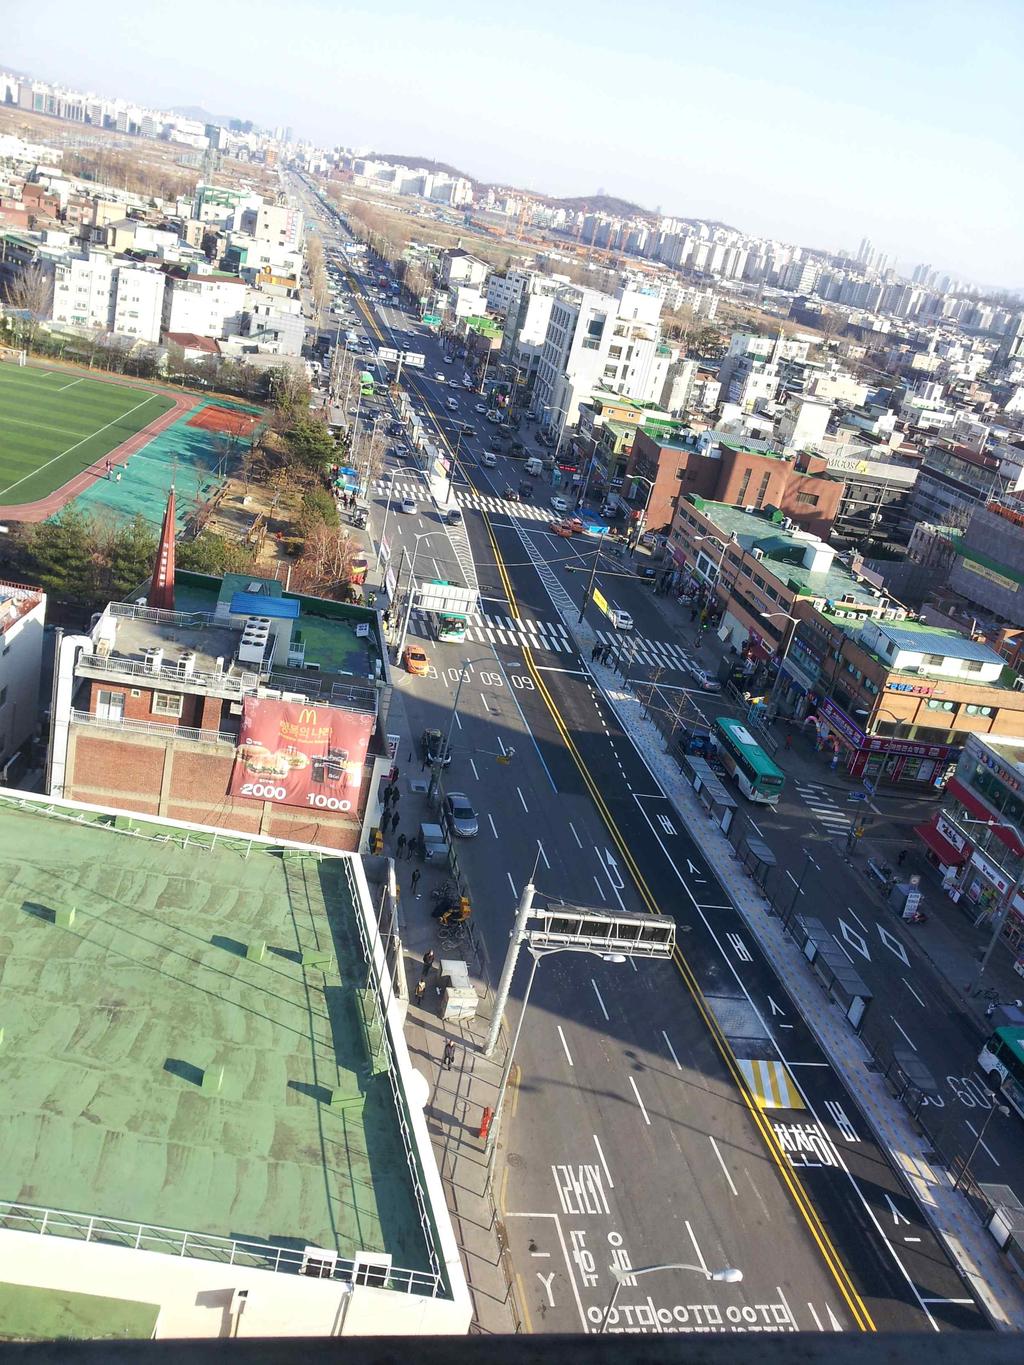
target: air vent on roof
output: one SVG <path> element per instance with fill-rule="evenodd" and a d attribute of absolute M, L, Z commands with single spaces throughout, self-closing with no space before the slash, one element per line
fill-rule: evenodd
<path fill-rule="evenodd" d="M 163 657 L 163 648 L 155 646 L 144 648 L 142 652 L 144 668 L 147 672 L 158 673 L 162 667 Z"/>

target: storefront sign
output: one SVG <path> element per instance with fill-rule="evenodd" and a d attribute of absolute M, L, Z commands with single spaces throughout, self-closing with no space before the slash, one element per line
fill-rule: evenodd
<path fill-rule="evenodd" d="M 887 690 L 895 692 L 926 696 L 932 694 L 935 690 L 933 685 L 902 683 L 886 683 Z"/>
<path fill-rule="evenodd" d="M 865 732 L 859 727 L 830 699 L 821 700 L 818 710 L 819 719 L 826 721 L 829 726 L 846 740 L 853 747 L 859 749 L 864 745 L 866 738 Z"/>
<path fill-rule="evenodd" d="M 948 746 L 931 745 L 909 740 L 881 737 L 872 737 L 866 740 L 865 747 L 873 752 L 889 754 L 898 754 L 947 760 L 952 762 L 952 756 L 959 755 L 960 749 Z"/>
<path fill-rule="evenodd" d="M 946 821 L 940 811 L 936 823 L 937 832 L 959 851 L 963 851 L 967 840 L 958 832 L 956 828 Z"/>
<path fill-rule="evenodd" d="M 975 849 L 971 859 L 971 865 L 977 868 L 994 887 L 998 890 L 1001 895 L 1005 895 L 1009 889 L 1009 883 L 979 851 Z"/>
<path fill-rule="evenodd" d="M 1012 791 L 1019 792 L 1022 786 L 1021 782 L 1008 771 L 1005 765 L 989 752 L 979 745 L 972 745 L 972 757 L 976 757 L 978 761 L 991 770 L 998 778 L 1004 784 Z"/>
<path fill-rule="evenodd" d="M 987 567 L 971 559 L 965 555 L 961 558 L 960 562 L 963 568 L 968 571 L 984 578 L 991 582 L 1012 592 L 1017 592 L 1020 586 L 1018 582 Z"/>

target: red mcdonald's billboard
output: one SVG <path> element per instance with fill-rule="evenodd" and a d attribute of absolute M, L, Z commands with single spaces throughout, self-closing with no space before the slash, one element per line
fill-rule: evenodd
<path fill-rule="evenodd" d="M 346 812 L 356 808 L 367 750 L 375 718 L 371 715 L 303 702 L 287 702 L 269 699 L 245 699 L 242 723 L 229 790 L 230 795 L 313 809 Z"/>

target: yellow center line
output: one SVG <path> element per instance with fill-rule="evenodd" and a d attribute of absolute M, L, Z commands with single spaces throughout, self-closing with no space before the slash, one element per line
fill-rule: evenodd
<path fill-rule="evenodd" d="M 782 1151 L 770 1123 L 747 1084 L 738 1066 L 736 1056 L 707 1003 L 690 965 L 677 944 L 673 959 L 782 1178 L 858 1328 L 863 1331 L 877 1330 L 869 1313 L 806 1191 Z M 587 767 L 533 659 L 530 647 L 523 645 L 523 653 L 527 668 L 591 796 L 612 839 L 630 871 L 644 904 L 651 913 L 664 914 L 649 888 L 630 850 Z M 489 517 L 482 513 L 499 573 L 515 618 L 519 616 L 513 589 L 499 551 Z"/>

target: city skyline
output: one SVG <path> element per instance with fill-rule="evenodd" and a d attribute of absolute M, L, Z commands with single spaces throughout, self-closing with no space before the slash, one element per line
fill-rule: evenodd
<path fill-rule="evenodd" d="M 925 29 L 919 5 L 862 4 L 854 17 L 836 7 L 823 33 L 820 6 L 793 0 L 769 13 L 742 0 L 725 16 L 685 12 L 656 0 L 645 0 L 625 27 L 610 6 L 569 3 L 555 12 L 524 0 L 514 32 L 456 0 L 442 27 L 401 2 L 375 14 L 304 0 L 290 11 L 291 35 L 277 69 L 269 66 L 265 36 L 278 21 L 264 1 L 227 0 L 221 13 L 232 44 L 171 47 L 152 10 L 134 10 L 97 46 L 86 15 L 66 0 L 44 0 L 8 39 L 5 62 L 44 78 L 87 84 L 160 106 L 197 104 L 272 125 L 284 125 L 322 145 L 363 145 L 451 162 L 477 178 L 560 197 L 593 193 L 595 187 L 668 214 L 726 221 L 747 233 L 837 250 L 869 237 L 906 266 L 922 260 L 987 287 L 1021 288 L 1024 272 L 1014 233 L 1024 214 L 1024 159 L 1012 136 L 1013 54 L 1022 50 L 1024 15 L 1003 0 L 984 0 L 973 33 L 1001 36 L 965 40 L 955 7 L 930 7 Z M 860 78 L 836 89 L 835 63 Z M 970 100 L 947 98 L 953 87 L 970 94 Z M 935 212 L 954 195 L 955 213 Z"/>

